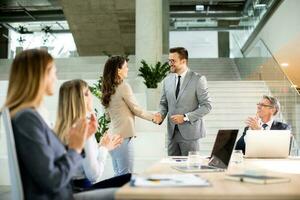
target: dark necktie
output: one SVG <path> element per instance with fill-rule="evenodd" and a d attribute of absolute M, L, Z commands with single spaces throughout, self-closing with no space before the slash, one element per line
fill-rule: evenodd
<path fill-rule="evenodd" d="M 178 80 L 175 94 L 176 98 L 177 99 L 180 89 L 180 80 L 181 76 L 178 76 Z"/>
<path fill-rule="evenodd" d="M 266 128 L 268 125 L 267 124 L 263 124 L 262 126 L 265 131 L 266 129 Z"/>

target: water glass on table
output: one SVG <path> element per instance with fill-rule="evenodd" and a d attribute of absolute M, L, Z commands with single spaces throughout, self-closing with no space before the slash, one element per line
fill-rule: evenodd
<path fill-rule="evenodd" d="M 232 156 L 231 158 L 231 162 L 238 164 L 242 163 L 243 161 L 243 154 L 242 150 L 233 150 Z"/>
<path fill-rule="evenodd" d="M 196 168 L 200 168 L 201 166 L 202 160 L 200 155 L 200 151 L 189 151 L 188 155 L 188 159 L 187 161 L 188 167 Z"/>

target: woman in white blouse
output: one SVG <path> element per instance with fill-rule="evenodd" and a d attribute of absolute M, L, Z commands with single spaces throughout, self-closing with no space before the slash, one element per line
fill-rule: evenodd
<path fill-rule="evenodd" d="M 107 134 L 105 134 L 98 144 L 95 137 L 90 137 L 86 142 L 84 148 L 84 158 L 82 166 L 73 181 L 75 188 L 85 189 L 98 188 L 117 187 L 122 185 L 130 180 L 130 174 L 122 177 L 117 177 L 112 180 L 107 180 L 104 182 L 99 182 L 103 173 L 106 160 L 109 151 L 115 148 L 121 144 L 123 140 L 120 135 L 115 135 L 112 137 Z M 75 80 L 67 81 L 61 85 L 59 93 L 59 101 L 55 131 L 64 144 L 68 144 L 68 129 L 79 119 L 83 117 L 90 117 L 90 115 L 94 115 L 93 110 L 92 96 L 89 90 L 88 85 L 85 81 L 77 79 Z"/>

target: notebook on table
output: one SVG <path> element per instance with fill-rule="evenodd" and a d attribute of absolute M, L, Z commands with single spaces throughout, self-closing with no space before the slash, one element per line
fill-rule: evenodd
<path fill-rule="evenodd" d="M 173 166 L 172 168 L 183 172 L 187 172 L 191 173 L 196 172 L 214 172 L 223 171 L 227 169 L 231 156 L 234 146 L 238 132 L 238 129 L 235 129 L 231 130 L 219 130 L 217 136 L 215 140 L 214 146 L 209 160 L 208 165 L 202 165 L 198 167 L 185 165 L 179 166 Z"/>
<path fill-rule="evenodd" d="M 278 183 L 290 182 L 290 178 L 286 177 L 269 176 L 265 175 L 260 175 L 242 174 L 230 174 L 225 177 L 225 179 L 230 180 L 242 182 L 246 182 L 259 184 L 263 184 Z"/>

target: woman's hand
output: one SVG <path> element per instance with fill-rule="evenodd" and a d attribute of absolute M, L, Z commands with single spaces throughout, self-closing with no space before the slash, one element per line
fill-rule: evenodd
<path fill-rule="evenodd" d="M 105 133 L 101 139 L 100 142 L 100 146 L 102 146 L 106 148 L 107 148 L 108 151 L 110 151 L 114 149 L 120 145 L 123 141 L 123 139 L 120 135 L 116 134 L 118 135 L 113 135 L 111 136 L 106 133 Z"/>
<path fill-rule="evenodd" d="M 75 150 L 76 152 L 80 154 L 84 146 L 86 139 L 88 136 L 88 123 L 86 119 L 80 119 L 74 124 L 72 126 L 69 131 L 68 135 L 69 139 L 68 148 L 71 149 Z"/>
<path fill-rule="evenodd" d="M 97 118 L 96 117 L 94 113 L 91 113 L 90 118 L 88 120 L 88 137 L 89 137 L 94 134 L 96 133 L 98 126 Z"/>

